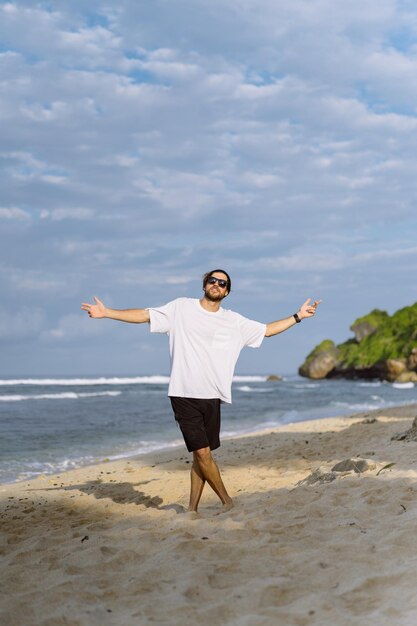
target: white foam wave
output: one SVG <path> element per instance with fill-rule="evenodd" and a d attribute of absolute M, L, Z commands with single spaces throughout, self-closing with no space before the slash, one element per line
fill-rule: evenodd
<path fill-rule="evenodd" d="M 263 393 L 265 392 L 269 392 L 273 389 L 269 388 L 261 388 L 251 387 L 247 385 L 243 385 L 245 386 L 240 386 L 236 388 L 239 390 L 245 392 L 259 392 Z"/>
<path fill-rule="evenodd" d="M 94 378 L 83 378 L 53 379 L 49 378 L 39 379 L 34 378 L 22 379 L 4 379 L 0 380 L 0 386 L 32 385 L 45 386 L 78 386 L 101 385 L 119 385 L 142 384 L 168 384 L 169 380 L 169 376 L 162 376 L 156 375 L 154 376 L 130 377 L 116 377 L 108 378 L 104 377 Z"/>
<path fill-rule="evenodd" d="M 412 382 L 405 382 L 403 383 L 394 383 L 393 382 L 392 387 L 399 389 L 409 389 L 414 388 L 414 383 Z"/>
<path fill-rule="evenodd" d="M 140 447 L 133 449 L 127 451 L 119 454 L 112 455 L 108 457 L 110 461 L 133 457 L 157 451 L 173 448 L 184 445 L 183 439 L 177 439 L 169 442 L 165 441 L 140 441 L 139 444 Z"/>
<path fill-rule="evenodd" d="M 169 376 L 159 375 L 153 375 L 149 376 L 125 377 L 109 377 L 87 378 L 37 378 L 15 379 L 0 379 L 0 386 L 15 386 L 19 385 L 34 386 L 71 386 L 124 385 L 147 384 L 165 385 L 169 384 Z M 234 376 L 232 381 L 237 383 L 254 382 L 266 382 L 266 376 Z"/>
<path fill-rule="evenodd" d="M 389 405 L 388 403 L 384 403 L 382 399 L 380 400 L 382 401 L 373 403 L 366 402 L 360 403 L 336 402 L 336 401 L 331 403 L 330 406 L 334 406 L 343 409 L 343 412 L 358 412 L 374 410 L 380 409 L 385 407 Z"/>
<path fill-rule="evenodd" d="M 4 395 L 0 396 L 0 401 L 5 402 L 12 402 L 30 400 L 57 399 L 75 399 L 91 397 L 106 396 L 117 396 L 121 395 L 122 391 L 103 391 L 105 392 L 85 393 L 65 392 L 54 394 L 46 394 L 24 395 Z"/>

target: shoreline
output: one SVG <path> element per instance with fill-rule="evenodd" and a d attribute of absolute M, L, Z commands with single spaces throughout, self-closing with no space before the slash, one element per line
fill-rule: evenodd
<path fill-rule="evenodd" d="M 214 454 L 236 507 L 223 513 L 216 496 L 206 486 L 197 518 L 182 513 L 188 502 L 190 455 L 183 447 L 97 464 L 0 486 L 0 548 L 4 566 L 0 574 L 3 597 L 0 616 L 9 626 L 122 626 L 180 623 L 187 626 L 203 623 L 209 612 L 212 626 L 301 626 L 360 626 L 368 620 L 383 625 L 409 626 L 417 620 L 415 526 L 417 522 L 417 443 L 393 440 L 393 436 L 408 429 L 417 413 L 417 403 L 338 417 L 304 421 L 226 439 Z M 331 472 L 336 463 L 352 458 L 367 462 L 366 472 Z"/>
<path fill-rule="evenodd" d="M 119 458 L 111 458 L 112 455 L 72 468 L 48 472 L 41 472 L 34 476 L 7 481 L 0 481 L 0 487 L 28 483 L 43 477 L 48 478 L 64 475 L 70 472 L 82 470 L 104 464 L 120 463 L 142 459 L 146 459 L 148 456 L 168 454 L 183 450 L 184 454 L 189 454 L 186 450 L 181 435 L 173 443 L 166 443 L 161 446 L 149 451 L 118 454 Z M 356 413 L 341 414 L 333 416 L 319 417 L 313 417 L 309 419 L 292 422 L 286 422 L 282 424 L 274 426 L 269 426 L 265 428 L 254 428 L 240 434 L 235 433 L 221 436 L 222 443 L 228 441 L 238 439 L 245 437 L 255 437 L 266 432 L 278 431 L 281 429 L 294 424 L 302 424 L 312 422 L 323 419 L 353 418 L 363 416 L 367 416 L 376 415 L 389 412 L 396 412 L 417 410 L 417 403 L 405 403 L 390 407 L 386 407 L 361 411 Z"/>

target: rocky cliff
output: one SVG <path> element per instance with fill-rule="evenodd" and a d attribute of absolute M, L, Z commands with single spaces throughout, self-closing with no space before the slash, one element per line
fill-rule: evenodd
<path fill-rule="evenodd" d="M 417 303 L 397 311 L 391 317 L 384 311 L 376 310 L 356 320 L 350 328 L 354 332 L 354 337 L 341 344 L 337 345 L 331 340 L 326 340 L 314 348 L 299 369 L 299 374 L 306 377 L 316 379 L 336 377 L 349 378 L 377 378 L 383 380 L 402 382 L 417 382 Z"/>

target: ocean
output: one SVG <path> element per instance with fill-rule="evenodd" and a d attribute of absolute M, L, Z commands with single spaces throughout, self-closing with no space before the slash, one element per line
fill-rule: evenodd
<path fill-rule="evenodd" d="M 33 478 L 41 474 L 51 474 L 109 459 L 114 460 L 172 447 L 183 443 L 181 434 L 175 422 L 167 395 L 168 377 L 155 375 L 138 377 L 50 378 L 0 379 L 0 482 L 11 482 Z M 230 437 L 292 422 L 352 413 L 417 402 L 417 387 L 413 383 L 399 384 L 375 381 L 324 380 L 314 381 L 291 375 L 278 382 L 267 381 L 267 376 L 234 376 L 232 389 L 233 405 L 222 405 L 222 438 Z"/>

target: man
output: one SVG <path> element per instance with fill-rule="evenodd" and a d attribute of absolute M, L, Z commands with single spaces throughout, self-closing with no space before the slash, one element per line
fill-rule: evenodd
<path fill-rule="evenodd" d="M 82 309 L 87 311 L 91 318 L 106 318 L 133 323 L 150 323 L 150 332 L 168 333 L 171 359 L 171 373 L 168 393 L 176 419 L 181 429 L 188 451 L 193 452 L 189 511 L 196 512 L 205 483 L 209 484 L 221 500 L 225 509 L 231 508 L 234 504 L 224 485 L 217 465 L 210 452 L 220 446 L 220 402 L 231 403 L 231 387 L 234 370 L 241 349 L 246 346 L 255 348 L 260 346 L 264 338 L 279 334 L 304 319 L 314 315 L 320 301 L 306 300 L 296 314 L 284 319 L 265 324 L 248 319 L 235 312 L 221 308 L 221 301 L 231 292 L 231 280 L 227 272 L 216 268 L 203 276 L 203 295 L 202 299 L 178 298 L 158 308 L 117 310 L 107 308 L 97 297 L 94 304 L 82 303 Z"/>

